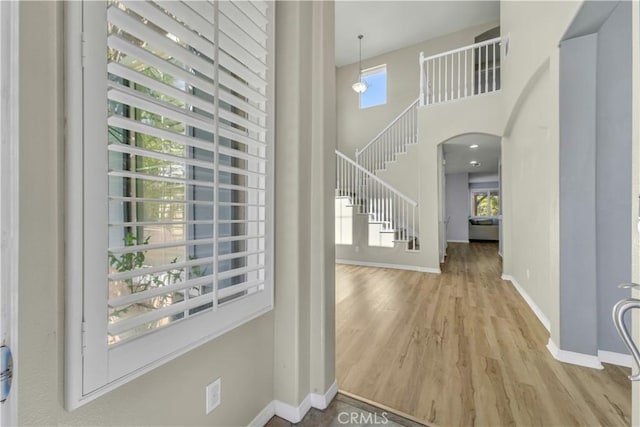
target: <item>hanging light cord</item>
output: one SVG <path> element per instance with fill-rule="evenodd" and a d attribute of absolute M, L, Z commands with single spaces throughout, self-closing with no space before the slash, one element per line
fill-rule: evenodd
<path fill-rule="evenodd" d="M 362 40 L 363 36 L 362 34 L 358 36 L 359 42 L 359 80 L 361 80 L 362 70 L 361 62 L 362 54 Z"/>

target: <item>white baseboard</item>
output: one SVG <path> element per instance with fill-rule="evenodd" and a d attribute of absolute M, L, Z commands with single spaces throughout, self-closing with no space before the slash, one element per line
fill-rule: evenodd
<path fill-rule="evenodd" d="M 297 407 L 278 400 L 274 400 L 267 405 L 250 423 L 247 427 L 262 427 L 275 415 L 288 421 L 295 424 L 300 422 L 312 407 L 321 410 L 326 409 L 338 392 L 337 382 L 335 381 L 324 394 L 309 393 Z"/>
<path fill-rule="evenodd" d="M 604 369 L 598 356 L 568 351 L 559 349 L 550 337 L 547 346 L 547 348 L 554 358 L 559 361 L 576 365 L 597 369 L 601 370 Z"/>
<path fill-rule="evenodd" d="M 416 266 L 397 264 L 379 263 L 375 262 L 359 261 L 342 259 L 337 259 L 334 261 L 338 264 L 343 264 L 361 266 L 383 268 L 387 268 L 404 270 L 421 272 L 430 273 L 440 274 L 441 272 L 440 268 L 432 268 L 428 267 Z"/>
<path fill-rule="evenodd" d="M 334 381 L 325 394 L 310 393 L 310 398 L 311 406 L 316 409 L 323 410 L 327 408 L 338 392 L 338 386 L 336 381 Z"/>
<path fill-rule="evenodd" d="M 290 422 L 295 424 L 300 422 L 304 417 L 311 407 L 311 402 L 310 395 L 307 395 L 300 404 L 299 406 L 293 406 L 289 404 L 276 400 L 273 402 L 275 407 L 275 415 L 276 415 Z"/>
<path fill-rule="evenodd" d="M 563 350 L 559 349 L 555 343 L 550 338 L 547 345 L 547 348 L 554 358 L 562 362 L 583 366 L 596 369 L 604 369 L 602 362 L 631 368 L 633 363 L 631 355 L 600 350 L 598 350 L 597 355 L 591 355 Z M 526 302 L 544 326 L 550 333 L 550 321 L 513 276 L 502 274 L 502 280 L 510 281 Z"/>
<path fill-rule="evenodd" d="M 550 332 L 551 326 L 550 321 L 524 289 L 517 281 L 513 276 L 509 275 L 503 274 L 501 278 L 506 281 L 510 281 L 519 293 L 527 303 L 537 317 L 546 329 Z"/>
<path fill-rule="evenodd" d="M 447 240 L 448 243 L 469 243 L 469 240 Z"/>
<path fill-rule="evenodd" d="M 629 367 L 629 368 L 633 367 L 633 359 L 630 354 L 626 354 L 620 353 L 601 350 L 598 350 L 598 357 L 601 362 L 620 366 Z"/>
<path fill-rule="evenodd" d="M 271 401 L 265 407 L 248 425 L 248 427 L 264 427 L 275 414 L 275 401 Z"/>

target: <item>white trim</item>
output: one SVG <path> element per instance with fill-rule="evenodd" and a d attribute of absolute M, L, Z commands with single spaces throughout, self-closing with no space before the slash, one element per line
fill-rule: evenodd
<path fill-rule="evenodd" d="M 469 240 L 447 240 L 448 243 L 469 243 Z"/>
<path fill-rule="evenodd" d="M 558 361 L 600 370 L 604 369 L 597 355 L 591 355 L 569 351 L 559 349 L 555 343 L 549 337 L 547 348 L 554 358 Z"/>
<path fill-rule="evenodd" d="M 338 388 L 337 381 L 335 381 L 324 394 L 311 393 L 310 396 L 311 406 L 316 409 L 323 410 L 327 408 L 338 392 Z"/>
<path fill-rule="evenodd" d="M 275 415 L 276 415 L 290 422 L 295 424 L 301 421 L 309 410 L 311 409 L 311 399 L 309 394 L 303 400 L 298 407 L 276 400 L 273 402 L 275 409 Z"/>
<path fill-rule="evenodd" d="M 18 408 L 19 356 L 18 328 L 19 266 L 19 157 L 19 103 L 19 3 L 12 2 L 0 2 L 0 53 L 3 59 L 0 69 L 0 153 L 1 169 L 0 184 L 0 195 L 2 199 L 0 214 L 2 249 L 0 255 L 0 276 L 2 285 L 0 291 L 1 312 L 0 329 L 2 343 L 10 347 L 13 359 L 13 369 L 11 390 L 7 399 L 0 409 L 0 426 L 17 425 Z"/>
<path fill-rule="evenodd" d="M 297 407 L 278 400 L 274 400 L 268 403 L 262 411 L 249 423 L 248 427 L 262 427 L 275 415 L 288 421 L 294 424 L 300 422 L 312 407 L 319 410 L 323 410 L 327 408 L 338 392 L 338 388 L 337 381 L 335 381 L 324 394 L 313 393 L 309 393 L 301 403 Z"/>
<path fill-rule="evenodd" d="M 549 320 L 543 312 L 525 290 L 517 281 L 514 277 L 510 275 L 502 274 L 502 280 L 509 281 L 512 283 L 515 288 L 527 303 L 531 309 L 546 329 L 551 333 L 551 325 Z"/>
<path fill-rule="evenodd" d="M 266 425 L 269 421 L 275 414 L 275 401 L 270 401 L 263 409 L 248 425 L 248 427 L 262 427 Z"/>
<path fill-rule="evenodd" d="M 601 362 L 620 366 L 629 367 L 629 368 L 633 367 L 633 359 L 631 355 L 622 353 L 613 352 L 602 350 L 598 350 L 597 354 Z"/>
<path fill-rule="evenodd" d="M 341 264 L 352 265 L 370 267 L 383 268 L 387 268 L 420 272 L 429 273 L 440 274 L 441 272 L 440 268 L 434 268 L 408 265 L 396 264 L 382 263 L 362 261 L 351 260 L 341 259 L 336 259 L 334 263 Z"/>

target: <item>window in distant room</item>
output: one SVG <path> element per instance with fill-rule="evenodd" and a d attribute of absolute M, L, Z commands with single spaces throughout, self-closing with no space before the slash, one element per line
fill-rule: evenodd
<path fill-rule="evenodd" d="M 472 210 L 471 215 L 475 217 L 479 216 L 494 217 L 499 215 L 499 191 L 496 189 L 492 190 L 488 190 L 472 191 Z"/>
<path fill-rule="evenodd" d="M 360 94 L 360 108 L 363 109 L 386 104 L 387 100 L 387 74 L 386 65 L 381 65 L 369 69 L 363 70 L 361 80 L 365 82 L 368 87 L 366 91 Z"/>

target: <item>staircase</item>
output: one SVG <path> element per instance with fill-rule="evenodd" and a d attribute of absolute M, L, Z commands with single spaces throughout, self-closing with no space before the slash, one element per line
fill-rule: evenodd
<path fill-rule="evenodd" d="M 349 206 L 353 208 L 356 214 L 366 215 L 370 224 L 378 224 L 380 233 L 393 234 L 393 243 L 406 243 L 408 251 L 419 251 L 417 203 L 394 188 L 340 152 L 336 150 L 336 198 L 346 198 Z"/>
<path fill-rule="evenodd" d="M 373 139 L 355 154 L 355 162 L 336 150 L 336 197 L 346 199 L 348 204 L 358 214 L 367 215 L 369 224 L 379 224 L 379 233 L 392 234 L 394 243 L 406 243 L 408 251 L 419 251 L 417 203 L 378 177 L 376 172 L 386 170 L 388 162 L 395 162 L 399 154 L 406 153 L 409 146 L 418 143 L 418 108 L 500 91 L 500 54 L 503 40 L 500 37 L 427 57 L 420 53 L 419 61 L 420 67 L 419 96 Z"/>
<path fill-rule="evenodd" d="M 388 162 L 395 161 L 398 154 L 406 152 L 408 145 L 416 144 L 418 142 L 417 121 L 417 110 L 420 99 L 416 99 L 386 127 L 362 149 L 356 151 L 356 162 L 368 171 L 375 174 L 376 171 L 385 169 Z"/>

